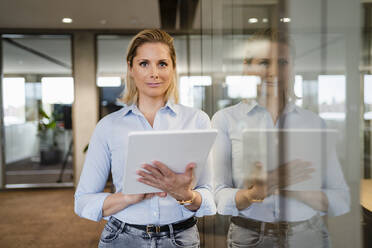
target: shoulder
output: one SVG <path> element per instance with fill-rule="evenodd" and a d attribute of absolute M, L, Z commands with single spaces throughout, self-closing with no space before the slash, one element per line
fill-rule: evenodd
<path fill-rule="evenodd" d="M 304 121 L 316 127 L 324 127 L 326 126 L 325 122 L 326 121 L 317 114 L 309 110 L 296 106 L 296 109 L 299 113 Z"/>
<path fill-rule="evenodd" d="M 186 123 L 193 123 L 192 125 L 196 128 L 202 128 L 200 129 L 210 128 L 210 119 L 208 115 L 203 111 L 199 109 L 182 105 L 180 104 L 179 104 L 174 105 L 174 106 L 177 112 L 178 117 L 181 122 Z"/>
<path fill-rule="evenodd" d="M 175 107 L 176 108 L 177 108 L 178 113 L 182 116 L 192 117 L 196 117 L 201 120 L 205 120 L 210 121 L 210 119 L 208 115 L 203 111 L 199 109 L 193 107 L 185 106 L 180 104 L 176 104 Z"/>
<path fill-rule="evenodd" d="M 103 118 L 99 120 L 96 126 L 96 129 L 109 128 L 116 123 L 114 122 L 118 121 L 123 116 L 124 116 L 127 109 L 125 108 L 127 108 L 125 105 L 124 107 L 103 117 Z"/>
<path fill-rule="evenodd" d="M 242 104 L 244 104 L 240 102 L 240 103 L 227 107 L 218 111 L 213 115 L 212 119 L 212 123 L 219 123 L 227 121 L 228 118 L 233 118 L 238 115 L 241 115 L 243 111 L 242 110 Z"/>

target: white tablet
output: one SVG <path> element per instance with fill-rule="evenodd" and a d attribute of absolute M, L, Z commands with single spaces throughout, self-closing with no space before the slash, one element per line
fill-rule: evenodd
<path fill-rule="evenodd" d="M 123 194 L 134 194 L 145 193 L 162 192 L 160 190 L 137 181 L 138 177 L 137 170 L 140 170 L 142 165 L 146 163 L 149 164 L 155 160 L 162 162 L 170 169 L 177 173 L 183 173 L 187 165 L 192 162 L 196 163 L 196 167 L 194 171 L 196 183 L 200 175 L 201 170 L 205 165 L 212 146 L 217 135 L 217 130 L 213 129 L 206 130 L 180 130 L 158 131 L 149 131 L 131 132 L 128 136 L 128 150 L 124 172 L 123 181 Z"/>
<path fill-rule="evenodd" d="M 264 167 L 263 171 L 269 171 L 275 169 L 280 165 L 297 159 L 309 162 L 315 170 L 311 175 L 311 179 L 295 184 L 288 186 L 286 190 L 296 190 L 300 191 L 309 190 L 321 190 L 322 178 L 326 172 L 326 167 L 329 166 L 330 157 L 335 151 L 335 144 L 337 136 L 337 131 L 329 129 L 284 129 L 280 130 L 274 129 L 247 129 L 243 131 L 243 162 L 245 166 L 245 177 L 248 178 L 254 167 L 255 161 L 261 161 Z"/>

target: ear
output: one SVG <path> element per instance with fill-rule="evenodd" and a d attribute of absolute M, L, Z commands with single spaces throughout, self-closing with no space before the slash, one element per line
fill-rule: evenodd
<path fill-rule="evenodd" d="M 132 76 L 132 72 L 133 68 L 134 67 L 130 66 L 130 62 L 128 60 L 127 65 L 127 74 L 128 72 L 130 76 Z"/>

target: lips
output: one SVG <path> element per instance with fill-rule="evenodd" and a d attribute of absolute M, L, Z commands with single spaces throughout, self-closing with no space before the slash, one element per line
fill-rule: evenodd
<path fill-rule="evenodd" d="M 277 82 L 264 82 L 265 85 L 274 87 L 278 86 Z"/>
<path fill-rule="evenodd" d="M 153 82 L 149 83 L 146 83 L 146 85 L 152 88 L 158 87 L 161 86 L 161 83 L 158 83 Z"/>
<path fill-rule="evenodd" d="M 275 77 L 271 77 L 267 78 L 267 79 L 262 82 L 267 86 L 277 87 L 278 85 L 278 79 Z"/>

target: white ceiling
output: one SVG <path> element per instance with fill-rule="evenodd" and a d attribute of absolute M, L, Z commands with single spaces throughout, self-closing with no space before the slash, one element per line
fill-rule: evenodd
<path fill-rule="evenodd" d="M 115 31 L 115 29 L 136 29 L 160 27 L 160 21 L 158 0 L 79 0 L 31 0 L 0 0 L 0 28 L 61 29 L 107 29 Z M 255 17 L 261 20 L 270 16 L 268 7 L 277 1 L 273 0 L 200 0 L 203 4 L 203 14 L 212 16 L 212 18 L 203 17 L 203 27 L 211 27 L 211 22 L 223 21 L 222 29 L 231 30 L 231 35 L 219 36 L 218 29 L 215 36 L 203 36 L 203 41 L 198 37 L 191 39 L 190 73 L 211 72 L 232 72 L 237 73 L 241 72 L 242 50 L 245 37 L 236 36 L 236 30 L 243 31 L 252 28 L 262 28 L 268 25 L 261 22 L 253 25 L 247 22 L 248 18 Z M 300 72 L 316 72 L 325 70 L 339 72 L 345 71 L 346 59 L 345 60 L 346 38 L 342 31 L 332 30 L 332 23 L 347 26 L 352 15 L 348 15 L 347 0 L 328 0 L 329 7 L 328 12 L 328 32 L 324 40 L 320 18 L 321 0 L 295 0 L 290 6 L 292 20 L 290 26 L 296 45 L 296 70 Z M 4 42 L 4 73 L 14 74 L 19 73 L 43 73 L 68 74 L 72 71 Z M 98 74 L 123 74 L 125 53 L 128 40 L 122 38 L 116 39 L 109 39 L 98 44 Z M 26 37 L 24 38 L 14 38 L 15 41 L 67 64 L 71 64 L 70 38 L 44 38 Z M 179 72 L 187 74 L 187 63 L 186 40 L 178 35 L 175 42 L 177 51 Z M 214 10 L 205 9 L 217 2 L 222 3 L 221 20 L 217 20 L 218 16 Z M 194 23 L 194 28 L 200 28 L 201 21 L 200 17 L 201 5 L 197 7 Z M 70 17 L 75 21 L 71 24 L 63 24 L 60 20 L 64 17 Z M 345 4 L 344 8 L 336 8 L 341 2 Z M 101 24 L 104 19 L 106 24 Z"/>
<path fill-rule="evenodd" d="M 12 28 L 55 29 L 129 29 L 160 28 L 159 8 L 157 0 L 0 0 L 0 28 Z M 69 24 L 65 24 L 61 22 L 63 17 L 68 17 L 73 19 L 73 23 Z"/>

